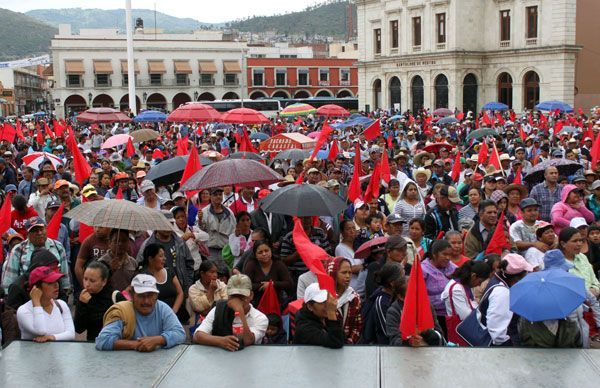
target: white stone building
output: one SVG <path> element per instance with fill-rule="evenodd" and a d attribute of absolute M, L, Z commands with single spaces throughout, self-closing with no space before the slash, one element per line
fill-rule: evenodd
<path fill-rule="evenodd" d="M 196 100 L 235 99 L 247 96 L 242 87 L 246 85 L 242 62 L 243 54 L 248 50 L 246 43 L 224 39 L 221 31 L 200 31 L 189 34 L 155 34 L 136 30 L 134 37 L 134 50 L 136 81 L 136 96 L 138 109 L 160 109 L 169 111 L 186 102 Z M 128 109 L 126 36 L 114 29 L 90 30 L 82 29 L 78 35 L 71 34 L 70 25 L 61 25 L 51 44 L 54 83 L 52 91 L 56 113 L 59 117 L 91 107 L 108 106 L 123 110 Z"/>
<path fill-rule="evenodd" d="M 444 107 L 466 111 L 477 111 L 488 101 L 502 101 L 518 112 L 532 107 L 539 101 L 560 100 L 579 107 L 588 108 L 599 103 L 600 83 L 595 73 L 593 54 L 600 52 L 599 27 L 596 19 L 600 13 L 600 1 L 571 0 L 356 0 L 358 12 L 359 74 L 359 107 L 368 109 L 398 107 L 402 110 Z"/>

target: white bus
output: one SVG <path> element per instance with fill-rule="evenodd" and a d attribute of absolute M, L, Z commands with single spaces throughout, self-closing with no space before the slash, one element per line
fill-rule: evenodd
<path fill-rule="evenodd" d="M 279 100 L 275 99 L 259 99 L 255 100 L 245 99 L 243 101 L 244 108 L 250 108 L 259 111 L 269 118 L 275 117 L 281 110 L 281 104 Z M 203 101 L 198 101 L 204 104 L 211 106 L 221 113 L 237 108 L 241 108 L 241 100 L 237 99 L 238 100 L 225 100 Z"/>

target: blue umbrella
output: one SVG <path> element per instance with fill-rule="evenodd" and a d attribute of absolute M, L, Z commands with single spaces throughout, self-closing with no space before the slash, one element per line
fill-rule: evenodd
<path fill-rule="evenodd" d="M 393 116 L 389 118 L 388 117 L 388 121 L 395 121 L 403 119 L 405 117 L 402 115 L 395 115 Z"/>
<path fill-rule="evenodd" d="M 260 132 L 256 132 L 254 133 L 253 133 L 249 136 L 251 140 L 258 140 L 262 141 L 266 140 L 270 138 L 270 136 L 265 133 Z"/>
<path fill-rule="evenodd" d="M 458 121 L 455 117 L 451 116 L 447 117 L 444 117 L 437 121 L 437 125 L 441 125 L 452 124 L 459 122 Z"/>
<path fill-rule="evenodd" d="M 560 101 L 551 100 L 553 101 L 545 101 L 538 104 L 534 107 L 538 110 L 547 111 L 554 111 L 558 109 L 561 112 L 573 112 L 573 108 L 568 104 Z"/>
<path fill-rule="evenodd" d="M 485 104 L 482 108 L 484 110 L 508 110 L 509 108 L 507 105 L 499 102 L 494 102 L 489 102 Z"/>
<path fill-rule="evenodd" d="M 586 300 L 585 280 L 560 269 L 552 269 L 544 271 L 530 273 L 510 289 L 510 310 L 532 322 L 565 318 Z"/>
<path fill-rule="evenodd" d="M 142 112 L 134 118 L 134 122 L 162 122 L 166 121 L 167 115 L 164 113 L 159 111 L 151 110 L 147 110 Z"/>
<path fill-rule="evenodd" d="M 34 117 L 39 117 L 46 116 L 46 113 L 42 111 L 40 111 L 33 114 Z"/>

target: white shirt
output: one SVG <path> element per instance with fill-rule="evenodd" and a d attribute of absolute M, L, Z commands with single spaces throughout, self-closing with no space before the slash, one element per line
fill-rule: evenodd
<path fill-rule="evenodd" d="M 263 313 L 251 306 L 250 309 L 246 315 L 246 319 L 251 332 L 255 335 L 255 344 L 260 344 L 266 332 L 268 325 L 268 318 Z M 196 332 L 201 331 L 207 334 L 212 334 L 212 332 L 216 307 L 213 307 L 210 311 L 202 323 L 196 330 Z"/>
<path fill-rule="evenodd" d="M 62 309 L 62 314 L 59 308 L 54 305 L 49 315 L 42 307 L 34 307 L 31 300 L 17 309 L 17 317 L 19 328 L 21 332 L 21 339 L 26 340 L 30 340 L 36 337 L 44 335 L 53 335 L 57 341 L 70 341 L 75 339 L 75 332 L 73 320 L 69 308 L 65 302 L 61 300 L 55 300 L 54 303 L 59 303 Z"/>
<path fill-rule="evenodd" d="M 526 250 L 524 257 L 528 263 L 530 263 L 535 269 L 535 267 L 539 267 L 540 271 L 544 269 L 544 253 L 535 247 L 531 247 Z"/>
<path fill-rule="evenodd" d="M 513 312 L 509 309 L 509 296 L 510 290 L 506 287 L 501 285 L 494 288 L 489 295 L 489 306 L 487 312 L 487 328 L 492 340 L 493 344 L 499 345 L 509 340 L 510 338 L 507 333 L 508 327 L 513 316 Z"/>
<path fill-rule="evenodd" d="M 470 300 L 467 295 L 464 286 L 458 284 L 452 288 L 452 301 L 454 305 L 454 309 L 462 322 L 471 313 L 473 309 L 477 307 L 477 302 Z M 441 295 L 441 299 L 445 302 L 446 310 L 448 316 L 452 316 L 452 307 L 450 301 L 450 287 L 458 282 L 454 279 L 447 283 L 445 288 Z"/>

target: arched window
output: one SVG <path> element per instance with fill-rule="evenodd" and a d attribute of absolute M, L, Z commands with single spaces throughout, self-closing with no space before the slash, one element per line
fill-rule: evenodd
<path fill-rule="evenodd" d="M 381 100 L 382 84 L 380 79 L 378 79 L 374 81 L 373 86 L 373 110 L 379 109 L 381 104 Z"/>
<path fill-rule="evenodd" d="M 423 108 L 424 102 L 424 87 L 423 80 L 420 76 L 416 76 L 412 79 L 411 84 L 412 114 L 415 115 Z"/>
<path fill-rule="evenodd" d="M 393 76 L 395 77 L 392 77 L 389 83 L 390 106 L 390 108 L 395 108 L 395 107 L 397 103 L 398 109 L 399 110 L 400 110 L 401 98 L 401 83 L 399 79 L 400 78 Z"/>
<path fill-rule="evenodd" d="M 477 79 L 475 75 L 470 73 L 465 76 L 463 83 L 463 105 L 462 109 L 465 113 L 469 111 L 476 113 L 477 111 L 478 87 Z"/>
<path fill-rule="evenodd" d="M 434 82 L 435 92 L 435 108 L 448 108 L 448 80 L 446 76 L 441 74 L 436 77 Z"/>
<path fill-rule="evenodd" d="M 540 89 L 539 81 L 540 81 L 538 74 L 534 71 L 530 71 L 525 74 L 523 79 L 524 91 L 524 107 L 528 109 L 532 109 L 539 103 Z"/>
<path fill-rule="evenodd" d="M 512 77 L 507 73 L 502 73 L 498 76 L 497 85 L 498 97 L 498 101 L 507 105 L 512 109 L 513 97 L 512 98 L 513 93 L 512 86 L 513 82 Z"/>

